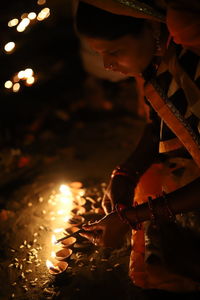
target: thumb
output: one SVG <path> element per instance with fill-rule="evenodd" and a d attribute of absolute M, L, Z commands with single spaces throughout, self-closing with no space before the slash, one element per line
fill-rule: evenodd
<path fill-rule="evenodd" d="M 83 225 L 82 227 L 85 231 L 89 231 L 100 230 L 102 229 L 102 226 L 100 224 L 96 223 L 91 223 L 93 224 Z"/>

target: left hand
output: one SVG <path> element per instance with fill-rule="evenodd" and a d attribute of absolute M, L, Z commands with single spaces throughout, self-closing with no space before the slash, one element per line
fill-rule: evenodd
<path fill-rule="evenodd" d="M 130 229 L 128 225 L 123 223 L 120 219 L 117 213 L 118 212 L 112 212 L 104 217 L 98 221 L 88 225 L 82 227 L 85 231 L 89 231 L 88 232 L 80 233 L 80 235 L 86 238 L 96 245 L 98 245 L 104 247 L 118 248 L 122 246 L 124 241 L 125 235 Z"/>

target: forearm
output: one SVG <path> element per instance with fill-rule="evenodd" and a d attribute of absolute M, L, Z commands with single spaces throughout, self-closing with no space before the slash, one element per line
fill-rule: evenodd
<path fill-rule="evenodd" d="M 200 210 L 200 178 L 187 185 L 171 193 L 167 194 L 166 198 L 168 206 L 173 214 L 175 215 L 196 210 Z M 137 216 L 138 221 L 141 222 L 151 219 L 151 212 L 149 208 L 148 202 L 139 205 L 135 208 L 131 208 L 127 210 L 126 214 L 128 219 L 133 222 L 135 221 Z M 164 198 L 159 197 L 153 201 L 153 205 L 156 216 L 161 209 L 165 207 Z"/>

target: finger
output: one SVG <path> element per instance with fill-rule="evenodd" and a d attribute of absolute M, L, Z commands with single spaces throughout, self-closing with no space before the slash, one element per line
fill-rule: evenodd
<path fill-rule="evenodd" d="M 100 225 L 97 223 L 94 223 L 87 225 L 81 227 L 86 231 L 91 231 L 98 230 L 102 230 L 102 225 Z"/>
<path fill-rule="evenodd" d="M 88 233 L 90 232 L 86 233 L 79 233 L 79 235 L 90 240 L 92 240 L 94 238 L 94 234 L 92 233 Z"/>
<path fill-rule="evenodd" d="M 109 214 L 112 210 L 111 203 L 109 202 L 103 202 L 102 205 L 103 211 L 104 209 L 105 214 Z"/>
<path fill-rule="evenodd" d="M 89 233 L 79 233 L 82 237 L 86 238 L 92 243 L 97 244 L 97 240 L 98 242 L 101 238 L 101 235 L 96 235 L 96 232 L 95 234 L 90 232 L 91 233 L 87 232 Z"/>

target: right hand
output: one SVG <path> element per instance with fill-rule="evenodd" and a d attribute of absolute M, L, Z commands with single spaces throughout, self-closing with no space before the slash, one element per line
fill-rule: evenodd
<path fill-rule="evenodd" d="M 108 214 L 114 210 L 117 203 L 122 203 L 128 206 L 132 206 L 134 195 L 134 193 L 135 183 L 131 181 L 128 177 L 119 175 L 112 177 L 109 183 L 103 198 L 102 203 L 102 207 L 104 210 L 105 214 Z"/>
<path fill-rule="evenodd" d="M 94 222 L 94 223 L 82 226 L 82 227 L 85 231 L 80 233 L 80 235 L 86 238 L 96 245 L 104 247 L 119 248 L 123 245 L 126 233 L 130 230 L 130 226 L 126 224 L 121 221 L 117 212 L 113 212 L 109 214 L 108 214 L 98 221 Z"/>

